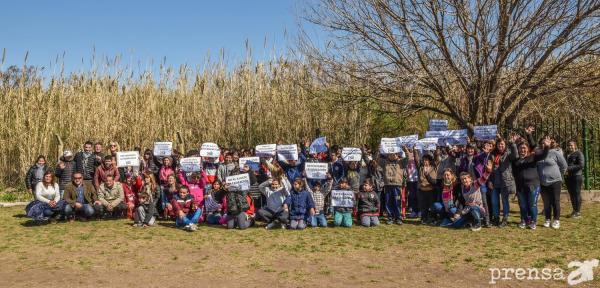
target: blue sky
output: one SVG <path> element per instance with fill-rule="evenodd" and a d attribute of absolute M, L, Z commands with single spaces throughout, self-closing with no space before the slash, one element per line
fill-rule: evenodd
<path fill-rule="evenodd" d="M 270 58 L 275 50 L 279 53 L 294 45 L 298 21 L 297 4 L 291 0 L 231 1 L 124 1 L 72 1 L 4 1 L 0 14 L 0 49 L 6 48 L 6 58 L 3 68 L 13 65 L 22 65 L 25 54 L 29 51 L 27 64 L 50 68 L 50 63 L 65 52 L 64 63 L 67 71 L 88 69 L 95 49 L 96 58 L 121 54 L 124 63 L 141 63 L 145 66 L 153 58 L 155 67 L 165 56 L 168 65 L 177 66 L 182 63 L 194 65 L 202 64 L 209 54 L 212 59 L 217 59 L 221 48 L 225 49 L 227 61 L 233 63 L 245 58 L 246 53 L 245 44 L 247 38 L 251 43 L 254 60 Z"/>

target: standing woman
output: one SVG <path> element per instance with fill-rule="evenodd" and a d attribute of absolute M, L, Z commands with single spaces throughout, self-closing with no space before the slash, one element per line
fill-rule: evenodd
<path fill-rule="evenodd" d="M 35 190 L 37 183 L 41 182 L 47 170 L 46 159 L 42 154 L 37 157 L 36 163 L 30 167 L 26 175 L 26 182 L 25 180 L 26 187 L 31 194 L 35 197 L 34 188 Z"/>
<path fill-rule="evenodd" d="M 584 156 L 582 152 L 578 150 L 577 144 L 575 140 L 570 140 L 567 146 L 569 153 L 567 157 L 567 162 L 568 166 L 565 175 L 565 179 L 567 188 L 569 193 L 573 211 L 570 217 L 577 219 L 581 218 L 580 210 L 581 206 L 581 188 L 583 180 L 582 173 L 584 166 Z"/>
<path fill-rule="evenodd" d="M 60 201 L 60 196 L 59 185 L 55 182 L 54 175 L 50 170 L 44 173 L 41 182 L 37 183 L 35 187 L 35 200 L 27 205 L 26 210 L 27 215 L 37 221 L 45 221 L 56 214 L 64 210 L 64 201 Z"/>
<path fill-rule="evenodd" d="M 496 143 L 496 147 L 491 156 L 494 166 L 491 178 L 493 188 L 491 196 L 491 208 L 492 223 L 500 227 L 504 227 L 507 226 L 510 207 L 509 206 L 509 195 L 516 193 L 516 187 L 513 175 L 512 164 L 517 158 L 517 150 L 516 146 L 513 142 L 519 138 L 515 135 L 513 135 L 513 139 L 508 144 L 503 138 L 497 138 Z M 500 200 L 502 200 L 502 219 L 500 223 Z"/>
<path fill-rule="evenodd" d="M 562 178 L 567 169 L 567 163 L 560 148 L 553 137 L 547 136 L 542 140 L 542 149 L 548 149 L 547 157 L 538 163 L 538 171 L 540 178 L 541 190 L 541 194 L 544 206 L 545 222 L 544 227 L 549 228 L 550 226 L 555 229 L 559 229 L 560 225 L 560 195 L 562 183 Z"/>

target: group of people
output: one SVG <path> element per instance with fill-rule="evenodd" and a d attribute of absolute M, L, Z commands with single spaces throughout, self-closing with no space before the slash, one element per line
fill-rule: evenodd
<path fill-rule="evenodd" d="M 382 218 L 388 224 L 402 224 L 405 219 L 419 219 L 421 224 L 458 228 L 469 227 L 475 231 L 485 227 L 508 225 L 511 194 L 516 194 L 520 211 L 519 228 L 536 229 L 538 214 L 538 197 L 541 193 L 544 210 L 544 227 L 560 228 L 560 196 L 563 180 L 568 188 L 573 210 L 571 217 L 580 219 L 583 157 L 574 140 L 568 142 L 568 153 L 564 155 L 556 140 L 547 135 L 537 142 L 532 138 L 533 128 L 527 127 L 520 135 L 514 133 L 507 139 L 471 141 L 466 145 L 439 146 L 433 151 L 423 151 L 403 145 L 401 153 L 383 154 L 380 149 L 373 153 L 369 147 L 363 145 L 361 161 L 344 161 L 341 156 L 342 147 L 327 144 L 326 152 L 310 153 L 311 141 L 301 142 L 297 160 L 280 160 L 275 156 L 262 155 L 257 170 L 247 165 L 239 166 L 239 157 L 255 156 L 254 149 L 222 149 L 219 157 L 202 157 L 202 169 L 198 172 L 185 172 L 178 162 L 184 155 L 175 149 L 170 156 L 155 156 L 150 148 L 142 152 L 139 167 L 117 167 L 116 154 L 121 150 L 117 142 L 111 142 L 106 154 L 101 143 L 86 142 L 80 152 L 65 151 L 54 170 L 48 168 L 45 157 L 40 156 L 26 174 L 26 186 L 35 198 L 26 208 L 27 215 L 38 221 L 44 221 L 128 217 L 135 227 L 152 226 L 157 219 L 172 220 L 177 227 L 192 231 L 201 223 L 244 229 L 262 222 L 266 229 L 303 229 L 307 227 L 327 227 L 331 218 L 333 226 L 351 227 L 355 221 L 366 227 L 378 226 Z M 326 179 L 309 179 L 304 168 L 306 163 L 329 163 Z M 248 189 L 234 189 L 225 181 L 228 176 L 247 174 L 251 184 Z M 351 206 L 335 206 L 331 193 L 340 190 L 351 191 Z M 185 157 L 200 157 L 200 151 L 192 150 L 185 153 Z"/>

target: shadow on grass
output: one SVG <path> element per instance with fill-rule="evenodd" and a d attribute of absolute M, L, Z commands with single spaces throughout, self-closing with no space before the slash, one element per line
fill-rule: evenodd
<path fill-rule="evenodd" d="M 12 216 L 15 218 L 25 218 L 29 217 L 25 214 L 21 213 L 22 214 L 16 214 Z"/>
<path fill-rule="evenodd" d="M 24 222 L 20 223 L 21 226 L 26 227 L 31 227 L 44 226 L 50 224 L 50 221 L 37 221 L 32 219 Z"/>

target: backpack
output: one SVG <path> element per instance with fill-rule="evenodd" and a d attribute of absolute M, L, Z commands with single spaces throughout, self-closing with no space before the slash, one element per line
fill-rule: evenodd
<path fill-rule="evenodd" d="M 247 201 L 245 196 L 234 192 L 230 192 L 227 196 L 227 214 L 232 215 L 238 215 L 243 212 L 246 212 L 250 207 Z"/>

